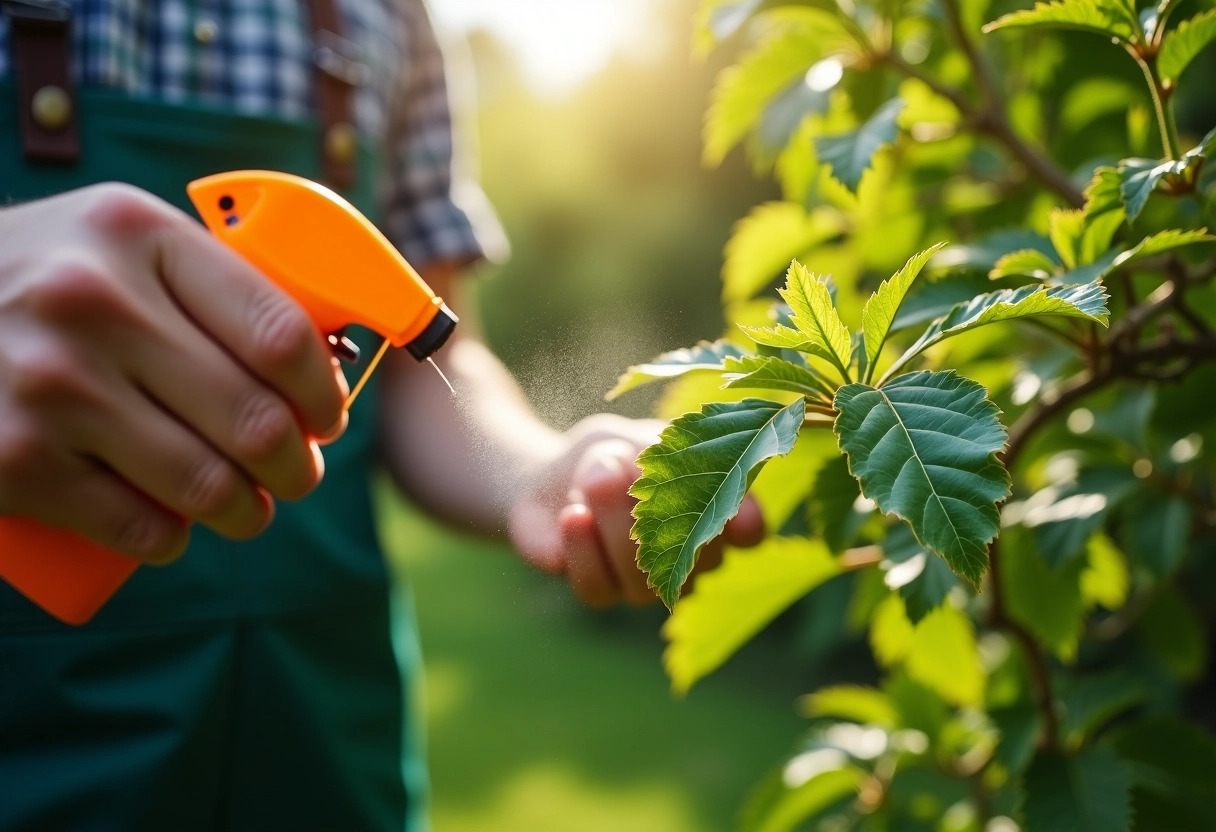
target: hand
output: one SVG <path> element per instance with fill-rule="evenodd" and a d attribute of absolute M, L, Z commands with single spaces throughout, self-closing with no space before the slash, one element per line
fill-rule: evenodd
<path fill-rule="evenodd" d="M 312 437 L 331 437 L 342 430 L 344 382 L 324 341 L 300 306 L 186 215 L 146 193 L 110 183 L 0 211 L 0 505 L 0 515 L 24 515 L 50 525 L 69 528 L 102 545 L 152 563 L 168 562 L 185 549 L 189 521 L 197 521 L 230 538 L 247 538 L 263 530 L 273 515 L 272 498 L 299 499 L 318 483 L 323 466 Z"/>
<path fill-rule="evenodd" d="M 527 561 L 547 572 L 566 575 L 577 595 L 591 607 L 607 607 L 622 599 L 633 605 L 649 604 L 658 598 L 636 563 L 637 546 L 628 535 L 634 521 L 630 513 L 636 501 L 626 491 L 641 474 L 635 462 L 640 451 L 656 441 L 663 423 L 651 420 L 639 421 L 601 414 L 583 421 L 566 434 L 566 451 L 536 470 L 510 514 L 510 536 L 515 547 Z M 727 524 L 723 536 L 702 549 L 696 572 L 714 568 L 721 560 L 723 540 L 733 545 L 748 546 L 757 544 L 765 533 L 759 508 L 750 497 L 745 500 L 738 515 Z"/>

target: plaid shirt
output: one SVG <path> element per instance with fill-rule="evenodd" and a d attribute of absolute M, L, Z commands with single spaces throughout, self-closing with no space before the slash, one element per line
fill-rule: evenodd
<path fill-rule="evenodd" d="M 74 75 L 78 84 L 122 90 L 134 96 L 211 105 L 246 114 L 301 120 L 312 114 L 312 45 L 303 0 L 73 0 Z M 416 267 L 440 258 L 471 262 L 504 245 L 496 219 L 477 187 L 457 174 L 454 160 L 451 116 L 442 58 L 423 0 L 340 0 L 345 38 L 358 46 L 370 76 L 353 97 L 355 121 L 362 134 L 382 142 L 392 174 L 381 190 L 381 220 L 386 233 Z M 11 74 L 7 18 L 0 12 L 0 81 Z"/>

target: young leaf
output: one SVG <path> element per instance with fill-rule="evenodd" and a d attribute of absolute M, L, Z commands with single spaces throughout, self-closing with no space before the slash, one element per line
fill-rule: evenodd
<path fill-rule="evenodd" d="M 1209 44 L 1216 39 L 1216 8 L 1181 22 L 1176 29 L 1168 34 L 1163 41 L 1157 59 L 1157 69 L 1163 81 L 1176 82 L 1193 59 Z"/>
<path fill-rule="evenodd" d="M 1157 233 L 1145 238 L 1134 247 L 1119 254 L 1113 261 L 1112 268 L 1124 266 L 1166 252 L 1189 245 L 1216 242 L 1216 236 L 1209 235 L 1206 228 L 1190 230 L 1172 229 Z"/>
<path fill-rule="evenodd" d="M 804 256 L 816 246 L 839 235 L 843 230 L 843 216 L 833 208 L 821 207 L 808 213 L 801 205 L 789 202 L 770 202 L 758 206 L 736 224 L 726 247 L 722 272 L 724 301 L 728 303 L 749 300 L 762 290 L 796 258 Z"/>
<path fill-rule="evenodd" d="M 1033 316 L 1058 316 L 1078 318 L 1106 324 L 1108 318 L 1105 289 L 1099 282 L 1089 284 L 1048 287 L 1035 285 L 1003 290 L 979 296 L 968 302 L 960 304 L 932 324 L 908 350 L 896 361 L 879 382 L 880 386 L 915 356 L 932 346 L 946 339 L 991 323 Z"/>
<path fill-rule="evenodd" d="M 1175 160 L 1162 161 L 1143 159 L 1127 159 L 1121 161 L 1118 169 L 1122 179 L 1120 188 L 1128 219 L 1134 222 L 1142 211 L 1149 197 L 1160 180 L 1168 173 L 1175 172 L 1178 164 Z"/>
<path fill-rule="evenodd" d="M 1035 832 L 1129 832 L 1131 827 L 1130 810 L 1130 794 L 1131 780 L 1127 767 L 1106 748 L 1094 748 L 1075 756 L 1045 754 L 1036 758 L 1027 772 L 1024 780 L 1025 798 L 1024 809 L 1028 830 Z"/>
<path fill-rule="evenodd" d="M 913 644 L 905 664 L 909 675 L 932 689 L 949 702 L 962 706 L 978 704 L 983 696 L 985 676 L 977 648 L 974 627 L 969 617 L 963 612 L 947 604 L 938 607 L 916 625 Z"/>
<path fill-rule="evenodd" d="M 845 719 L 865 725 L 876 725 L 886 728 L 896 728 L 898 715 L 888 696 L 879 690 L 858 685 L 838 685 L 824 688 L 801 698 L 798 709 L 807 716 L 814 718 L 832 717 Z"/>
<path fill-rule="evenodd" d="M 1004 28 L 1058 28 L 1075 29 L 1112 37 L 1125 42 L 1131 38 L 1135 30 L 1133 23 L 1114 0 L 1056 0 L 1056 2 L 1037 2 L 1033 9 L 1019 11 L 1008 14 L 982 27 L 985 33 Z"/>
<path fill-rule="evenodd" d="M 956 573 L 977 587 L 987 566 L 987 546 L 997 532 L 999 518 L 995 504 L 1009 495 L 1011 479 L 996 457 L 1008 438 L 995 405 L 988 401 L 983 386 L 950 372 L 920 372 L 901 376 L 880 389 L 856 382 L 840 388 L 834 402 L 839 413 L 834 427 L 842 450 L 847 454 L 851 473 L 861 481 L 862 491 L 886 513 L 898 515 L 909 524 L 921 545 L 942 556 Z"/>
<path fill-rule="evenodd" d="M 742 832 L 793 832 L 798 829 L 814 828 L 815 820 L 825 813 L 853 801 L 867 776 L 864 770 L 848 763 L 847 754 L 833 749 L 822 748 L 807 753 L 801 760 L 811 764 L 801 773 L 797 757 L 783 768 L 771 774 L 754 790 L 740 814 L 738 829 Z M 821 755 L 816 759 L 809 756 L 817 753 Z"/>
<path fill-rule="evenodd" d="M 1000 258 L 989 273 L 989 278 L 994 280 L 1014 276 L 1023 276 L 1042 281 L 1047 280 L 1057 273 L 1061 266 L 1050 257 L 1037 249 L 1023 249 L 1006 255 Z"/>
<path fill-rule="evenodd" d="M 808 368 L 774 356 L 727 358 L 723 367 L 724 388 L 745 388 L 783 390 L 821 399 L 825 396 L 830 399 L 834 394 L 834 389 Z"/>
<path fill-rule="evenodd" d="M 663 660 L 676 694 L 685 694 L 694 683 L 719 667 L 775 617 L 814 588 L 839 573 L 840 569 L 828 549 L 821 541 L 804 538 L 772 538 L 750 550 L 728 549 L 721 567 L 698 578 L 695 593 L 678 601 L 662 629 L 668 644 Z"/>
<path fill-rule="evenodd" d="M 1199 724 L 1172 717 L 1157 717 L 1125 726 L 1114 732 L 1111 744 L 1130 768 L 1134 785 L 1132 799 L 1136 828 L 1147 830 L 1189 830 L 1216 829 L 1216 739 Z"/>
<path fill-rule="evenodd" d="M 1053 570 L 1045 560 L 1044 555 L 1030 537 L 1016 528 L 1005 528 L 1001 541 L 1002 548 L 1007 554 L 1002 563 L 1002 581 L 1009 615 L 1024 626 L 1045 646 L 1065 660 L 1071 660 L 1075 655 L 1083 627 L 1085 612 L 1081 596 L 1080 576 L 1085 563 L 1077 558 Z"/>
<path fill-rule="evenodd" d="M 756 398 L 736 403 L 707 404 L 700 413 L 690 413 L 673 421 L 663 432 L 659 443 L 644 450 L 637 459 L 643 474 L 630 489 L 630 494 L 639 500 L 633 511 L 632 537 L 639 542 L 638 563 L 669 608 L 675 603 L 703 545 L 719 535 L 728 520 L 736 514 L 755 473 L 770 458 L 788 453 L 793 447 L 804 418 L 805 408 L 803 398 L 786 407 Z"/>
<path fill-rule="evenodd" d="M 764 0 L 703 0 L 697 14 L 697 26 L 696 37 L 698 51 L 703 54 L 708 53 L 715 43 L 725 40 L 738 31 L 761 6 Z"/>
<path fill-rule="evenodd" d="M 902 99 L 894 98 L 882 105 L 859 129 L 840 135 L 819 137 L 815 141 L 815 151 L 819 160 L 831 168 L 833 176 L 850 190 L 856 192 L 864 172 L 868 169 L 875 154 L 884 146 L 895 142 L 899 132 L 898 118 L 904 105 Z"/>
<path fill-rule="evenodd" d="M 851 343 L 849 333 L 834 306 L 829 287 L 825 279 L 813 275 L 795 260 L 787 271 L 787 286 L 779 291 L 792 310 L 791 322 L 796 329 L 780 325 L 773 327 L 741 327 L 746 334 L 758 343 L 769 346 L 806 352 L 828 360 L 846 377 L 851 355 Z"/>
<path fill-rule="evenodd" d="M 748 356 L 747 350 L 725 339 L 713 342 L 702 341 L 692 348 L 680 349 L 662 354 L 650 362 L 629 367 L 620 377 L 615 387 L 605 395 L 607 400 L 612 400 L 629 391 L 654 381 L 667 379 L 695 371 L 723 371 L 726 358 Z"/>
<path fill-rule="evenodd" d="M 887 338 L 892 324 L 909 289 L 930 258 L 946 245 L 942 242 L 913 256 L 894 276 L 883 282 L 865 304 L 862 315 L 862 327 L 868 369 L 864 377 L 867 381 L 872 377 L 876 360 Z"/>

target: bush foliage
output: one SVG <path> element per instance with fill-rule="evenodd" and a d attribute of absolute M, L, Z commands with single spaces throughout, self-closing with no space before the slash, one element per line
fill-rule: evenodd
<path fill-rule="evenodd" d="M 738 224 L 726 248 L 721 300 L 731 325 L 724 337 L 629 368 L 610 397 L 655 380 L 669 381 L 664 410 L 678 415 L 639 460 L 643 475 L 633 489 L 640 564 L 673 613 L 664 628 L 673 687 L 684 692 L 791 605 L 844 586 L 840 630 L 866 634 L 874 671 L 808 694 L 800 704 L 811 725 L 793 756 L 759 785 L 739 816 L 742 829 L 1111 831 L 1216 829 L 1216 746 L 1194 688 L 1203 682 L 1216 536 L 1212 465 L 1203 451 L 1215 440 L 1216 238 L 1206 230 L 1216 219 L 1216 127 L 1176 119 L 1176 101 L 1209 97 L 1216 9 L 1174 0 L 1055 0 L 1024 9 L 996 0 L 706 0 L 699 16 L 695 43 L 702 54 L 743 41 L 739 58 L 719 76 L 705 122 L 704 160 L 717 165 L 739 145 L 760 173 L 774 175 L 784 199 L 757 207 Z M 681 599 L 701 547 L 720 532 L 751 489 L 774 534 L 757 549 L 731 551 Z"/>

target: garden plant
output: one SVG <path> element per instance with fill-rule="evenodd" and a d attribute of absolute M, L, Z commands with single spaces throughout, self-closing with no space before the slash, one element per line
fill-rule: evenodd
<path fill-rule="evenodd" d="M 719 76 L 706 119 L 703 156 L 715 165 L 737 146 L 780 187 L 782 199 L 758 206 L 740 222 L 726 247 L 722 293 L 728 333 L 628 369 L 610 397 L 654 381 L 670 381 L 662 408 L 676 417 L 638 461 L 643 474 L 633 488 L 639 563 L 672 613 L 665 626 L 667 668 L 677 692 L 684 692 L 790 607 L 841 596 L 839 632 L 866 640 L 872 661 L 799 701 L 809 727 L 740 809 L 743 830 L 971 830 L 1049 832 L 1216 829 L 1216 714 L 1204 657 L 1216 596 L 1216 510 L 1210 449 L 1216 441 L 1216 244 L 1215 106 L 1216 8 L 1190 1 L 1061 0 L 1032 7 L 996 0 L 707 0 L 697 23 L 697 50 L 740 49 L 738 60 Z M 750 490 L 762 505 L 772 536 L 754 550 L 734 550 L 681 597 L 703 545 L 718 535 Z"/>

